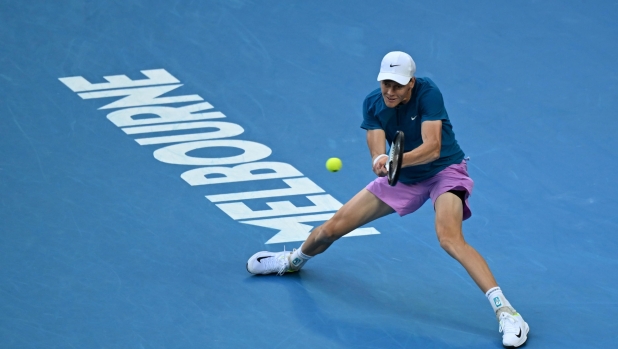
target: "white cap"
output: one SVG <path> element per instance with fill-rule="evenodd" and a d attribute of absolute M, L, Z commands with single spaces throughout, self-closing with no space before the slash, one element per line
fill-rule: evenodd
<path fill-rule="evenodd" d="M 404 52 L 398 51 L 394 51 L 385 55 L 381 63 L 380 72 L 377 78 L 377 81 L 388 80 L 392 80 L 402 85 L 406 85 L 414 75 L 416 70 L 416 66 L 411 56 Z"/>

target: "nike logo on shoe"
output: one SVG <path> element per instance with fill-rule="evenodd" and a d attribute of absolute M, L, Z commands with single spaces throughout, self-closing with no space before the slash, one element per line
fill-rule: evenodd
<path fill-rule="evenodd" d="M 264 256 L 262 257 L 258 257 L 257 259 L 258 263 L 261 263 L 261 260 L 267 258 L 272 258 L 272 256 Z"/>
<path fill-rule="evenodd" d="M 394 67 L 399 66 L 401 65 L 394 65 L 390 64 L 390 67 Z"/>
<path fill-rule="evenodd" d="M 519 330 L 519 334 L 516 335 L 516 337 L 521 338 L 522 332 L 520 327 Z"/>

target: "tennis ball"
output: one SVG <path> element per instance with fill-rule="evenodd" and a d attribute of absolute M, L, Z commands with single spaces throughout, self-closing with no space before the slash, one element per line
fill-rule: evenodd
<path fill-rule="evenodd" d="M 329 158 L 326 162 L 326 167 L 328 171 L 335 172 L 339 171 L 342 167 L 342 161 L 338 158 Z"/>

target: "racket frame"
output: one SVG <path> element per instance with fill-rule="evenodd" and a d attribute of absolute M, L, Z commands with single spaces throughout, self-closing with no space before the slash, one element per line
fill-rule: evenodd
<path fill-rule="evenodd" d="M 389 155 L 388 160 L 386 165 L 387 171 L 387 176 L 388 182 L 390 186 L 395 186 L 398 181 L 401 170 L 404 151 L 405 137 L 403 131 L 397 131 L 394 138 L 389 151 Z"/>

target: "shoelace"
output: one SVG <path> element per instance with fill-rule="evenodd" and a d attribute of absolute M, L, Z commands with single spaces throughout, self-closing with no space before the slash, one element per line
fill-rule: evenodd
<path fill-rule="evenodd" d="M 276 258 L 280 264 L 279 267 L 279 269 L 277 273 L 278 276 L 282 276 L 288 270 L 289 264 L 287 261 L 287 257 L 286 254 L 282 254 L 282 255 L 277 258 Z"/>
<path fill-rule="evenodd" d="M 499 327 L 499 332 L 504 333 L 519 333 L 519 326 L 516 325 L 517 323 L 513 316 L 505 312 L 501 314 L 500 318 Z"/>
<path fill-rule="evenodd" d="M 288 257 L 287 251 L 285 249 L 285 245 L 283 253 L 284 252 L 280 257 L 280 262 L 281 264 L 279 269 L 277 275 L 281 276 L 285 274 L 288 271 L 292 271 L 290 268 L 290 263 Z M 296 251 L 296 249 L 292 249 L 294 250 L 290 253 L 290 255 Z"/>

